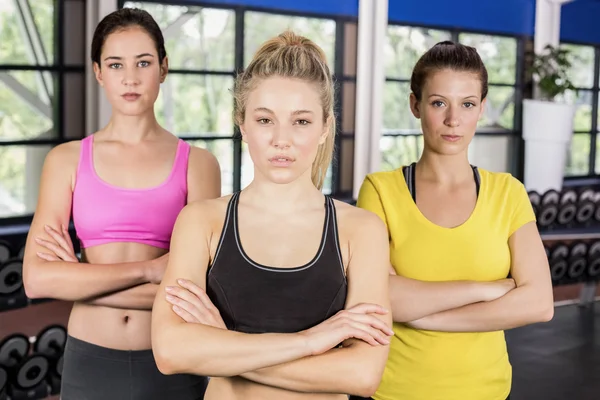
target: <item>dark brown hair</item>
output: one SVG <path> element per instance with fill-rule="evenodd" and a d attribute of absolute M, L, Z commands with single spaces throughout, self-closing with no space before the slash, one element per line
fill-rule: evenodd
<path fill-rule="evenodd" d="M 166 56 L 166 50 L 164 44 L 164 38 L 160 28 L 152 16 L 146 11 L 140 9 L 130 8 L 123 8 L 109 14 L 103 18 L 97 26 L 94 33 L 91 48 L 91 59 L 100 65 L 100 59 L 103 46 L 108 36 L 116 31 L 126 29 L 130 27 L 139 27 L 145 30 L 155 43 L 158 55 L 159 63 L 161 63 Z"/>
<path fill-rule="evenodd" d="M 444 41 L 438 43 L 421 56 L 413 70 L 410 83 L 412 91 L 418 101 L 421 101 L 422 91 L 427 79 L 431 74 L 444 69 L 449 69 L 462 72 L 471 72 L 479 75 L 481 83 L 481 100 L 486 98 L 488 91 L 488 75 L 487 70 L 482 60 L 474 47 L 468 46 L 462 44 L 449 41 Z"/>

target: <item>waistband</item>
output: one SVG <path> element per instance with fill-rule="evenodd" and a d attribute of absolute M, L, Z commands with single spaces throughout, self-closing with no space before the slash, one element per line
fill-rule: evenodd
<path fill-rule="evenodd" d="M 73 351 L 84 354 L 88 356 L 108 359 L 116 361 L 142 361 L 154 363 L 155 361 L 152 350 L 151 349 L 143 350 L 122 350 L 109 348 L 101 346 L 78 339 L 72 336 L 68 335 L 65 347 L 65 351 Z"/>

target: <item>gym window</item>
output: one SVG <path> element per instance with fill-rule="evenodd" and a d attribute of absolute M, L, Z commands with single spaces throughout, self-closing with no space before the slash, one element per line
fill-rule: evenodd
<path fill-rule="evenodd" d="M 520 103 L 515 100 L 521 98 L 521 81 L 517 67 L 521 54 L 521 41 L 515 37 L 445 30 L 426 27 L 414 27 L 401 25 L 389 22 L 385 52 L 385 61 L 386 80 L 384 88 L 384 103 L 383 130 L 380 144 L 382 157 L 381 162 L 381 170 L 391 170 L 418 160 L 423 149 L 423 139 L 419 121 L 412 114 L 409 107 L 410 77 L 413 68 L 420 56 L 435 44 L 444 40 L 459 41 L 464 44 L 476 47 L 488 70 L 489 89 L 486 110 L 480 121 L 477 131 L 469 150 L 469 158 L 473 164 L 494 171 L 504 171 L 516 173 L 517 158 L 515 148 L 520 132 L 519 111 Z"/>
<path fill-rule="evenodd" d="M 56 1 L 52 0 L 5 0 L 0 3 L 0 36 L 2 40 L 0 47 L 0 218 L 4 219 L 32 214 L 36 206 L 41 169 L 46 155 L 52 147 L 69 139 L 83 137 L 85 127 L 85 78 L 84 73 L 85 53 L 85 2 L 81 0 Z M 68 19 L 69 25 L 63 22 Z"/>
<path fill-rule="evenodd" d="M 599 49 L 590 46 L 571 44 L 561 44 L 561 47 L 571 50 L 571 61 L 570 78 L 574 86 L 578 88 L 578 94 L 568 93 L 567 99 L 576 106 L 573 128 L 574 132 L 567 158 L 565 177 L 582 177 L 600 174 L 600 160 L 598 156 L 596 135 L 598 130 L 598 95 L 599 89 L 597 73 L 600 67 L 598 60 Z"/>
<path fill-rule="evenodd" d="M 242 189 L 251 182 L 254 172 L 250 157 L 232 121 L 233 99 L 231 91 L 237 71 L 241 71 L 250 61 L 254 53 L 263 42 L 289 28 L 312 39 L 323 48 L 333 72 L 336 64 L 336 21 L 332 19 L 279 14 L 254 10 L 243 7 L 219 7 L 212 4 L 208 7 L 197 5 L 179 5 L 175 2 L 140 2 L 124 1 L 121 7 L 133 7 L 145 9 L 156 19 L 163 32 L 169 61 L 169 75 L 163 84 L 156 106 L 157 119 L 166 129 L 194 145 L 208 149 L 219 159 L 222 172 L 222 191 L 223 195 Z M 332 184 L 333 167 L 329 167 L 323 192 L 332 193 Z"/>

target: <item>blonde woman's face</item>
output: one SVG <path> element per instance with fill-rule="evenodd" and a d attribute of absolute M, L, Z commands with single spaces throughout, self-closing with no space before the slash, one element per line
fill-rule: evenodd
<path fill-rule="evenodd" d="M 317 86 L 302 80 L 278 77 L 271 77 L 260 82 L 249 95 L 246 106 L 245 119 L 241 125 L 242 139 L 247 143 L 249 152 L 255 167 L 255 177 L 262 176 L 273 182 L 283 184 L 292 182 L 302 176 L 307 176 L 310 182 L 312 164 L 315 159 L 319 145 L 323 144 L 327 136 L 325 127 L 321 102 Z"/>

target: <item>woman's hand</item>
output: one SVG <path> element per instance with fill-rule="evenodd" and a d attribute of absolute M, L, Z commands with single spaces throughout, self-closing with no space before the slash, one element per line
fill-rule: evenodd
<path fill-rule="evenodd" d="M 218 310 L 211 301 L 206 292 L 194 283 L 188 280 L 178 279 L 177 281 L 180 286 L 170 286 L 166 287 L 166 300 L 173 305 L 172 308 L 175 313 L 188 323 L 199 323 L 217 328 L 226 329 L 227 328 Z"/>
<path fill-rule="evenodd" d="M 45 230 L 50 237 L 54 240 L 54 242 L 43 239 L 39 237 L 35 238 L 35 240 L 39 245 L 44 247 L 53 253 L 49 253 L 37 252 L 38 257 L 47 261 L 52 261 L 79 262 L 79 260 L 75 254 L 74 248 L 68 231 L 62 224 L 60 232 L 51 227 L 46 224 Z"/>

